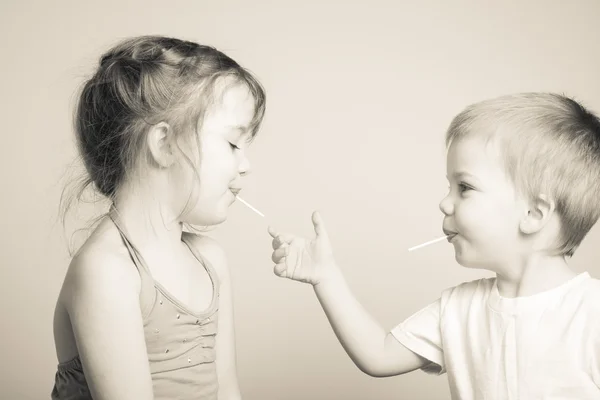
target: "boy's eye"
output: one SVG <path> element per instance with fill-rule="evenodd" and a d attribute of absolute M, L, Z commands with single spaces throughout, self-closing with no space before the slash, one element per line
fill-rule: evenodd
<path fill-rule="evenodd" d="M 230 144 L 229 142 L 231 148 L 233 149 L 231 150 L 237 150 L 235 149 L 239 150 L 240 148 L 234 144 L 230 142 Z"/>
<path fill-rule="evenodd" d="M 459 190 L 461 193 L 472 189 L 473 188 L 464 183 L 461 183 L 457 186 L 459 186 Z"/>

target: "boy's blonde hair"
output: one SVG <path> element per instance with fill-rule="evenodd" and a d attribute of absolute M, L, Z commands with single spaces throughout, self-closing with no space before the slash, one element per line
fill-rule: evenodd
<path fill-rule="evenodd" d="M 446 134 L 446 146 L 450 147 L 452 143 L 465 137 L 475 135 L 482 136 L 499 144 L 507 172 L 519 192 L 532 200 L 542 194 L 550 197 L 555 203 L 556 211 L 561 219 L 562 230 L 557 254 L 571 256 L 600 216 L 600 121 L 596 115 L 571 98 L 553 93 L 521 93 L 498 97 L 470 105 L 453 119 Z"/>

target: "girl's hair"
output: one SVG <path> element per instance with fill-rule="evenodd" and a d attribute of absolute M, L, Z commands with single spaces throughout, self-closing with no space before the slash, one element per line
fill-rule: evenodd
<path fill-rule="evenodd" d="M 114 199 L 122 183 L 138 171 L 139 163 L 147 162 L 145 148 L 145 137 L 149 127 L 160 122 L 168 123 L 175 137 L 189 140 L 201 124 L 202 120 L 216 93 L 215 83 L 222 78 L 247 87 L 255 102 L 255 113 L 251 125 L 251 137 L 256 134 L 263 119 L 266 98 L 264 88 L 253 75 L 228 56 L 212 47 L 174 38 L 159 36 L 141 36 L 123 40 L 101 56 L 99 66 L 93 76 L 84 82 L 75 110 L 74 125 L 79 154 L 87 172 L 81 183 L 77 194 L 66 200 L 63 192 L 61 203 L 63 224 L 75 198 L 80 199 L 85 190 L 89 187 L 110 201 Z"/>
<path fill-rule="evenodd" d="M 496 140 L 502 153 L 506 171 L 520 193 L 532 199 L 544 193 L 556 202 L 556 211 L 560 215 L 562 232 L 559 244 L 555 250 L 557 254 L 572 256 L 577 248 L 600 216 L 600 208 L 598 200 L 600 196 L 600 119 L 593 113 L 571 98 L 553 93 L 520 93 L 503 96 L 472 104 L 455 117 L 447 131 L 446 140 L 447 146 L 468 136 L 481 136 L 489 140 Z"/>

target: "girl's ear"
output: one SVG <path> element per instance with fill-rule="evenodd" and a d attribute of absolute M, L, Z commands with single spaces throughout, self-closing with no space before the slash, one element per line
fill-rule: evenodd
<path fill-rule="evenodd" d="M 522 233 L 527 234 L 533 234 L 539 232 L 549 221 L 555 210 L 555 205 L 554 201 L 544 194 L 540 194 L 530 205 L 526 215 L 522 219 L 519 226 Z"/>
<path fill-rule="evenodd" d="M 175 161 L 175 154 L 173 150 L 171 142 L 172 142 L 171 134 L 172 132 L 169 125 L 165 122 L 161 122 L 151 127 L 147 135 L 147 144 L 154 162 L 163 168 L 169 168 Z"/>

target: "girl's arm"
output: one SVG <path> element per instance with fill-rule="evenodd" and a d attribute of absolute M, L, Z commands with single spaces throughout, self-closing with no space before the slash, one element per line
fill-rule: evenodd
<path fill-rule="evenodd" d="M 71 262 L 59 300 L 68 313 L 87 381 L 92 397 L 96 400 L 153 400 L 153 390 L 146 348 L 139 299 L 140 279 L 136 269 L 127 258 L 111 254 L 100 249 L 90 249 L 77 255 Z"/>
<path fill-rule="evenodd" d="M 214 240 L 208 237 L 195 235 L 193 241 L 195 248 L 211 263 L 218 275 L 220 284 L 218 331 L 216 337 L 216 361 L 219 384 L 219 400 L 238 400 L 242 398 L 240 392 L 237 374 L 233 302 L 232 296 L 230 275 L 225 254 L 221 246 Z"/>
<path fill-rule="evenodd" d="M 425 366 L 430 362 L 403 346 L 390 334 L 385 331 L 364 309 L 351 292 L 335 262 L 324 225 L 318 213 L 313 213 L 313 220 L 316 236 L 312 241 L 285 234 L 279 234 L 270 228 L 269 232 L 273 238 L 273 254 L 272 258 L 275 263 L 275 273 L 280 276 L 303 282 L 312 284 L 319 300 L 339 341 L 358 368 L 369 375 L 379 377 L 403 374 Z"/>

